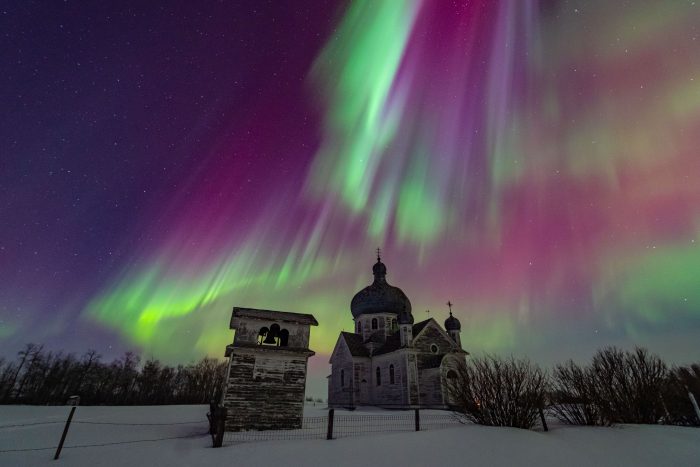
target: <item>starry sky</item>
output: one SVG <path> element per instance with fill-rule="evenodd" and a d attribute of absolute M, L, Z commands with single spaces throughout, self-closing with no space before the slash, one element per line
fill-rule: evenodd
<path fill-rule="evenodd" d="M 700 360 L 700 31 L 700 7 L 693 1 L 497 1 L 361 0 L 352 2 L 239 0 L 230 2 L 5 2 L 0 9 L 0 355 L 11 355 L 28 341 L 79 353 L 93 347 L 109 359 L 128 349 L 175 364 L 208 355 L 221 357 L 232 336 L 227 324 L 233 305 L 312 313 L 321 324 L 312 330 L 311 378 L 320 389 L 339 330 L 352 330 L 349 303 L 354 293 L 371 282 L 375 248 L 382 247 L 389 282 L 402 288 L 411 300 L 416 320 L 447 318 L 447 300 L 462 323 L 462 342 L 469 352 L 526 355 L 546 365 L 565 358 L 586 359 L 601 345 L 644 346 L 676 363 Z"/>

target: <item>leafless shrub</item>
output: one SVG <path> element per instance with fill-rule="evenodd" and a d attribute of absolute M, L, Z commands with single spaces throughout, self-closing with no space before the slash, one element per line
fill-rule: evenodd
<path fill-rule="evenodd" d="M 451 399 L 474 422 L 485 425 L 530 428 L 537 423 L 538 410 L 543 404 L 547 383 L 546 374 L 536 365 L 525 359 L 518 360 L 512 357 L 504 360 L 497 357 L 489 356 L 472 360 L 466 366 L 457 370 L 457 377 L 449 380 L 449 388 Z"/>
<path fill-rule="evenodd" d="M 561 421 L 572 425 L 601 425 L 602 421 L 599 407 L 596 403 L 595 382 L 594 373 L 590 367 L 582 367 L 570 360 L 564 364 L 556 365 L 552 374 L 552 393 L 549 411 Z"/>
<path fill-rule="evenodd" d="M 668 374 L 667 366 L 658 356 L 650 354 L 646 349 L 637 348 L 632 352 L 620 350 L 614 347 L 608 347 L 597 352 L 592 361 L 592 365 L 595 400 L 605 423 L 656 423 L 666 415 L 663 404 L 662 393 Z"/>
<path fill-rule="evenodd" d="M 669 373 L 667 383 L 664 389 L 663 398 L 666 408 L 668 412 L 666 422 L 672 424 L 690 426 L 700 426 L 700 420 L 697 415 L 691 402 L 689 394 L 692 393 L 698 402 L 700 402 L 700 364 L 694 364 L 686 367 L 677 367 L 672 369 Z"/>

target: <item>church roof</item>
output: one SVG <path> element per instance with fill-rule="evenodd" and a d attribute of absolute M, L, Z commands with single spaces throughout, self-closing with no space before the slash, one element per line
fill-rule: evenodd
<path fill-rule="evenodd" d="M 379 355 L 389 353 L 399 349 L 401 346 L 400 338 L 400 334 L 397 332 L 393 334 L 388 336 L 387 336 L 386 340 L 383 346 L 376 350 L 373 355 Z"/>
<path fill-rule="evenodd" d="M 347 332 L 341 332 L 341 335 L 344 339 L 349 349 L 352 356 L 359 357 L 370 357 L 369 352 L 364 345 L 363 340 L 361 335 Z"/>
<path fill-rule="evenodd" d="M 424 329 L 426 325 L 430 322 L 431 318 L 428 319 L 420 322 L 413 325 L 412 332 L 414 338 Z"/>

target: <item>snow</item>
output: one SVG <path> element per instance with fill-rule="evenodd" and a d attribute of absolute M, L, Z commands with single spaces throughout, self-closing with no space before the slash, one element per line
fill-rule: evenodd
<path fill-rule="evenodd" d="M 182 423 L 178 425 L 131 426 L 73 423 L 60 459 L 53 462 L 54 449 L 20 452 L 0 452 L 0 466 L 108 466 L 145 465 L 149 467 L 170 466 L 229 465 L 262 466 L 276 465 L 295 466 L 315 466 L 400 465 L 404 466 L 463 465 L 508 466 L 514 465 L 553 466 L 635 466 L 700 465 L 700 429 L 657 425 L 623 425 L 609 428 L 595 427 L 575 427 L 552 424 L 549 432 L 468 425 L 432 431 L 390 433 L 332 440 L 271 441 L 243 443 L 216 449 L 212 449 L 205 415 L 208 406 L 155 406 L 151 407 L 78 407 L 74 418 L 75 422 Z M 0 450 L 57 446 L 70 407 L 0 406 Z M 166 440 L 77 448 L 69 446 L 176 437 Z M 325 410 L 319 407 L 307 407 L 305 414 L 309 416 L 325 415 Z M 380 409 L 357 410 L 349 414 L 381 414 Z M 39 423 L 56 422 L 51 424 L 8 427 L 8 425 Z"/>

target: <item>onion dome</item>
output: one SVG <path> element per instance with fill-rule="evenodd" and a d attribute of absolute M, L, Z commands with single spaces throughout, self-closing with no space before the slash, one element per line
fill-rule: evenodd
<path fill-rule="evenodd" d="M 399 314 L 402 310 L 407 312 L 410 316 L 411 310 L 411 304 L 408 298 L 400 288 L 392 286 L 386 282 L 386 277 L 387 268 L 378 256 L 377 262 L 373 267 L 374 280 L 372 284 L 359 291 L 353 298 L 351 302 L 351 311 L 354 319 L 362 315 L 371 314 L 388 313 Z"/>
<path fill-rule="evenodd" d="M 451 310 L 450 312 L 450 316 L 446 319 L 444 324 L 447 331 L 451 331 L 453 330 L 457 331 L 461 330 L 461 325 L 459 320 L 453 316 Z"/>

